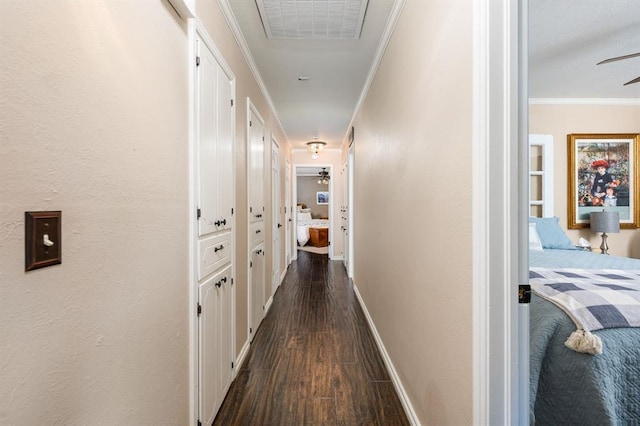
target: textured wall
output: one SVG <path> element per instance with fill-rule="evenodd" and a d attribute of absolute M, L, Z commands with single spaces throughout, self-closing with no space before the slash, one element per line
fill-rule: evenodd
<path fill-rule="evenodd" d="M 0 3 L 0 304 L 0 425 L 52 424 L 111 425 L 187 424 L 189 416 L 188 321 L 188 77 L 186 58 L 188 45 L 185 27 L 168 4 L 154 0 L 135 1 L 9 0 Z M 24 212 L 32 210 L 62 210 L 62 264 L 24 273 Z"/>
<path fill-rule="evenodd" d="M 553 135 L 554 141 L 554 214 L 559 217 L 563 229 L 567 229 L 568 217 L 567 199 L 568 195 L 568 180 L 567 135 L 573 133 L 640 133 L 640 106 L 636 105 L 530 105 L 530 133 L 547 134 Z M 607 241 L 610 247 L 609 252 L 613 255 L 640 258 L 640 230 L 621 229 L 619 233 L 609 235 Z M 590 241 L 592 247 L 600 247 L 601 237 L 587 229 L 582 230 L 567 230 L 567 235 L 575 242 L 581 237 L 585 238 Z"/>
<path fill-rule="evenodd" d="M 328 217 L 328 205 L 317 205 L 316 194 L 319 191 L 329 191 L 329 185 L 317 184 L 317 178 L 309 176 L 297 176 L 297 204 L 303 203 L 307 205 L 307 207 L 311 209 L 312 218 Z"/>
<path fill-rule="evenodd" d="M 472 130 L 472 2 L 461 0 L 455 2 L 407 0 L 403 11 L 367 97 L 355 120 L 355 281 L 422 425 L 463 425 L 472 423 L 472 227 L 471 137 Z"/>

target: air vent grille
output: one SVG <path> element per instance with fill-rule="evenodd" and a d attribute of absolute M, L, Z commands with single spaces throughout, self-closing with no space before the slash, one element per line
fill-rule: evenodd
<path fill-rule="evenodd" d="M 267 38 L 272 39 L 305 39 L 324 40 L 359 39 L 366 11 L 368 0 L 256 0 Z"/>

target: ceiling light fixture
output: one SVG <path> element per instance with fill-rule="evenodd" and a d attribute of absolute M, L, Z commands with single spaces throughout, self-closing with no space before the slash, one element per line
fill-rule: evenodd
<path fill-rule="evenodd" d="M 324 168 L 323 166 L 322 171 L 319 172 L 320 177 L 317 182 L 319 184 L 321 184 L 328 185 L 330 177 L 329 174 L 329 172 L 327 172 L 325 166 Z"/>
<path fill-rule="evenodd" d="M 312 153 L 312 159 L 315 159 L 314 160 L 318 158 L 318 153 L 323 150 L 326 144 L 325 142 L 319 141 L 309 141 L 311 142 L 307 142 L 308 150 L 308 151 Z"/>

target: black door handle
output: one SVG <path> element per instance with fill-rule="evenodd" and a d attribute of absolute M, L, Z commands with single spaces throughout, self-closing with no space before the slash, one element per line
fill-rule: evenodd
<path fill-rule="evenodd" d="M 281 228 L 282 226 L 279 222 L 277 225 L 278 228 Z"/>

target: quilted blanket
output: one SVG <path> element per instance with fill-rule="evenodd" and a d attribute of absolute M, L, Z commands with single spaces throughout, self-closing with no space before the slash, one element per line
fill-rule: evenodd
<path fill-rule="evenodd" d="M 535 293 L 558 306 L 572 319 L 578 329 L 565 343 L 568 347 L 579 352 L 598 354 L 602 352 L 602 343 L 599 337 L 589 332 L 608 328 L 629 327 L 640 327 L 640 270 L 594 270 L 571 268 L 535 268 L 530 268 L 530 283 Z"/>

